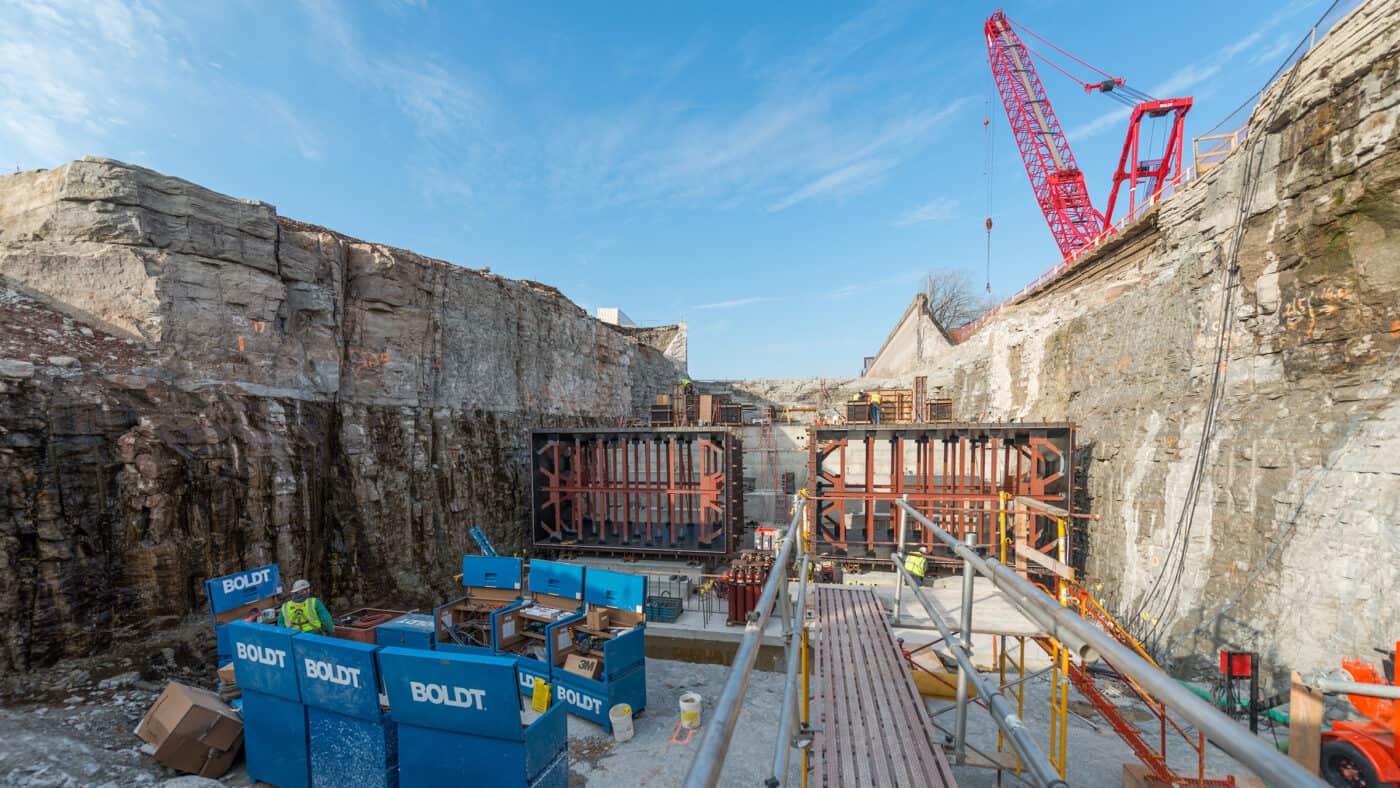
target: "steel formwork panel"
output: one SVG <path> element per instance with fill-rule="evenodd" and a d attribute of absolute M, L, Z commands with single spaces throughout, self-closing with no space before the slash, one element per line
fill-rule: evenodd
<path fill-rule="evenodd" d="M 809 428 L 808 484 L 813 500 L 808 507 L 807 525 L 817 554 L 855 559 L 886 559 L 893 550 L 903 514 L 892 502 L 907 496 L 912 506 L 957 537 L 974 532 L 980 545 L 996 544 L 1003 492 L 1013 497 L 1028 497 L 1068 511 L 1072 508 L 1074 427 L 1065 423 L 1030 424 L 950 422 L 946 423 Z M 1038 546 L 1057 537 L 1053 522 L 1037 512 L 1025 513 L 1030 544 Z M 918 522 L 909 521 L 906 536 L 910 550 L 922 546 L 937 554 L 939 543 Z"/>
<path fill-rule="evenodd" d="M 532 431 L 532 537 L 535 548 L 637 555 L 725 555 L 737 549 L 743 526 L 743 475 L 742 444 L 738 434 L 725 429 L 692 427 L 659 429 L 540 429 Z"/>

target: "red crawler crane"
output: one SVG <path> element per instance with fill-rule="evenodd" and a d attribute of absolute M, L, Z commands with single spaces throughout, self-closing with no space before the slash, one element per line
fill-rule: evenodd
<path fill-rule="evenodd" d="M 1098 91 L 1132 107 L 1128 133 L 1115 175 L 1106 213 L 1101 214 L 1092 204 L 1085 182 L 1032 61 L 1032 51 L 1015 31 L 1012 20 L 999 9 L 986 22 L 984 28 L 993 77 L 1038 203 L 1064 259 L 1071 262 L 1105 234 L 1113 231 L 1111 221 L 1120 186 L 1129 183 L 1130 215 L 1139 201 L 1148 202 L 1157 196 L 1165 184 L 1181 174 L 1184 116 L 1193 103 L 1191 97 L 1157 100 L 1127 86 L 1122 78 L 1113 77 L 1064 51 L 1022 26 L 1016 25 L 1062 54 L 1105 77 L 1101 82 L 1084 82 L 1046 58 L 1048 63 L 1084 86 L 1086 92 Z M 1173 114 L 1172 126 L 1161 158 L 1144 160 L 1139 134 L 1144 119 L 1165 117 Z"/>

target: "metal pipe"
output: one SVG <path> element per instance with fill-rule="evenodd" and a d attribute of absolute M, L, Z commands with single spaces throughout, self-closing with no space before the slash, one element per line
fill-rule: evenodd
<path fill-rule="evenodd" d="M 1229 717 L 1191 693 L 1160 669 L 1129 649 L 1110 635 L 1061 605 L 1035 586 L 998 561 L 981 559 L 950 535 L 902 502 L 896 501 L 911 516 L 917 519 L 956 554 L 967 559 L 1020 609 L 1042 625 L 1052 635 L 1063 642 L 1080 643 L 1100 655 L 1120 673 L 1134 680 L 1160 702 L 1176 711 L 1206 736 L 1269 784 L 1285 786 L 1321 786 L 1319 779 L 1260 739 L 1250 735 Z"/>
<path fill-rule="evenodd" d="M 1050 788 L 1067 786 L 1035 743 L 1019 717 L 1010 707 L 1006 700 L 978 674 L 963 636 L 968 633 L 964 630 L 955 636 L 943 614 L 914 582 L 914 578 L 903 566 L 903 556 L 896 554 L 893 559 L 902 583 L 910 583 L 911 593 L 938 628 L 958 663 L 960 670 L 960 684 L 963 676 L 976 688 L 978 695 L 986 701 L 994 721 L 1006 736 L 1035 785 Z"/>
<path fill-rule="evenodd" d="M 969 687 L 969 673 L 974 671 L 960 660 L 956 690 L 956 704 L 954 754 L 954 762 L 961 765 L 965 760 L 968 691 Z M 970 658 L 972 650 L 972 610 L 975 574 L 972 565 L 964 559 L 959 634 L 963 647 Z M 974 534 L 964 533 L 964 542 L 970 544 L 975 543 L 976 538 Z"/>
<path fill-rule="evenodd" d="M 757 607 L 753 610 L 738 648 L 728 677 L 685 779 L 685 788 L 712 788 L 717 784 L 741 709 L 741 705 L 758 652 L 762 635 L 770 616 L 780 583 L 787 583 L 787 574 L 805 501 L 802 496 L 795 496 L 793 516 L 773 568 L 763 588 Z"/>
<path fill-rule="evenodd" d="M 771 788 L 776 788 L 786 781 L 790 754 L 793 744 L 793 723 L 797 716 L 797 691 L 800 668 L 799 657 L 802 647 L 800 632 L 803 625 L 807 589 L 808 557 L 804 555 L 800 564 L 799 586 L 793 611 L 795 627 L 788 637 L 788 648 L 783 699 L 778 727 L 779 739 L 774 758 L 773 775 L 764 783 Z"/>
<path fill-rule="evenodd" d="M 897 583 L 895 591 L 895 604 L 891 621 L 892 625 L 898 626 L 902 615 L 902 583 Z M 905 551 L 908 517 L 900 517 L 898 532 L 898 542 L 895 552 L 901 554 Z M 902 498 L 903 502 L 908 503 L 907 493 Z"/>
<path fill-rule="evenodd" d="M 1330 678 L 1325 676 L 1312 679 L 1304 682 L 1309 686 L 1327 693 L 1340 694 L 1354 694 L 1378 698 L 1400 700 L 1400 686 L 1342 680 Z"/>

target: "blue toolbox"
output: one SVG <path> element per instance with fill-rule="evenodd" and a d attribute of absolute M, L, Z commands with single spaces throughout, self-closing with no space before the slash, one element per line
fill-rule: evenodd
<path fill-rule="evenodd" d="M 280 573 L 278 565 L 267 565 L 221 577 L 205 580 L 204 584 L 212 622 L 216 634 L 218 667 L 227 664 L 232 657 L 232 650 L 224 625 L 233 621 L 253 619 L 264 609 L 276 609 L 281 591 Z"/>
<path fill-rule="evenodd" d="M 399 752 L 399 785 L 403 788 L 468 784 L 475 788 L 513 787 L 568 788 L 567 724 L 564 708 L 556 706 L 541 714 L 522 707 L 515 659 L 462 652 L 425 651 L 392 647 L 379 652 L 379 661 L 392 715 L 397 724 Z"/>
<path fill-rule="evenodd" d="M 611 732 L 610 709 L 617 704 L 628 704 L 635 715 L 646 706 L 645 650 L 645 612 L 646 580 L 643 576 L 589 568 L 585 577 L 584 595 L 588 610 L 584 616 L 565 619 L 549 627 L 551 669 L 554 697 L 574 714 L 599 724 Z"/>
<path fill-rule="evenodd" d="M 462 560 L 462 584 L 467 590 L 465 595 L 435 608 L 433 616 L 435 623 L 435 646 L 441 650 L 490 655 L 494 650 L 493 634 L 498 618 L 503 611 L 522 605 L 522 558 L 474 556 L 467 555 Z"/>
<path fill-rule="evenodd" d="M 521 695 L 532 695 L 536 680 L 548 682 L 550 678 L 551 643 L 548 638 L 549 627 L 563 621 L 582 617 L 584 578 L 584 567 L 566 563 L 533 559 L 530 563 L 527 585 L 532 597 L 526 604 L 502 610 L 492 618 L 495 652 L 500 655 L 517 657 Z"/>
<path fill-rule="evenodd" d="M 394 722 L 381 708 L 380 685 L 376 656 L 381 647 L 349 640 L 312 634 L 302 634 L 292 638 L 302 699 L 306 707 L 312 788 L 348 786 L 359 788 L 393 788 L 397 786 L 397 741 Z"/>
<path fill-rule="evenodd" d="M 291 630 L 274 626 L 237 621 L 225 626 L 232 652 L 236 680 L 242 691 L 241 715 L 244 721 L 244 741 L 247 773 L 250 780 L 263 782 L 283 788 L 307 788 L 310 784 L 310 775 L 306 713 L 296 672 L 296 662 L 293 645 L 295 633 Z"/>
<path fill-rule="evenodd" d="M 435 627 L 433 615 L 410 613 L 378 626 L 375 631 L 376 644 L 382 646 L 398 646 L 412 648 L 433 649 L 435 639 Z"/>

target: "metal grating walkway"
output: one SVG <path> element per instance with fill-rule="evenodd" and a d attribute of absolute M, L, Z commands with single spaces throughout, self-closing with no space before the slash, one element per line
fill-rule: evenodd
<path fill-rule="evenodd" d="M 873 590 L 819 585 L 815 590 L 816 625 L 811 637 L 814 655 L 812 724 L 818 729 L 812 750 L 814 784 L 831 788 L 865 786 L 952 786 L 956 785 L 942 749 L 931 742 L 932 723 L 889 626 L 886 613 Z"/>

